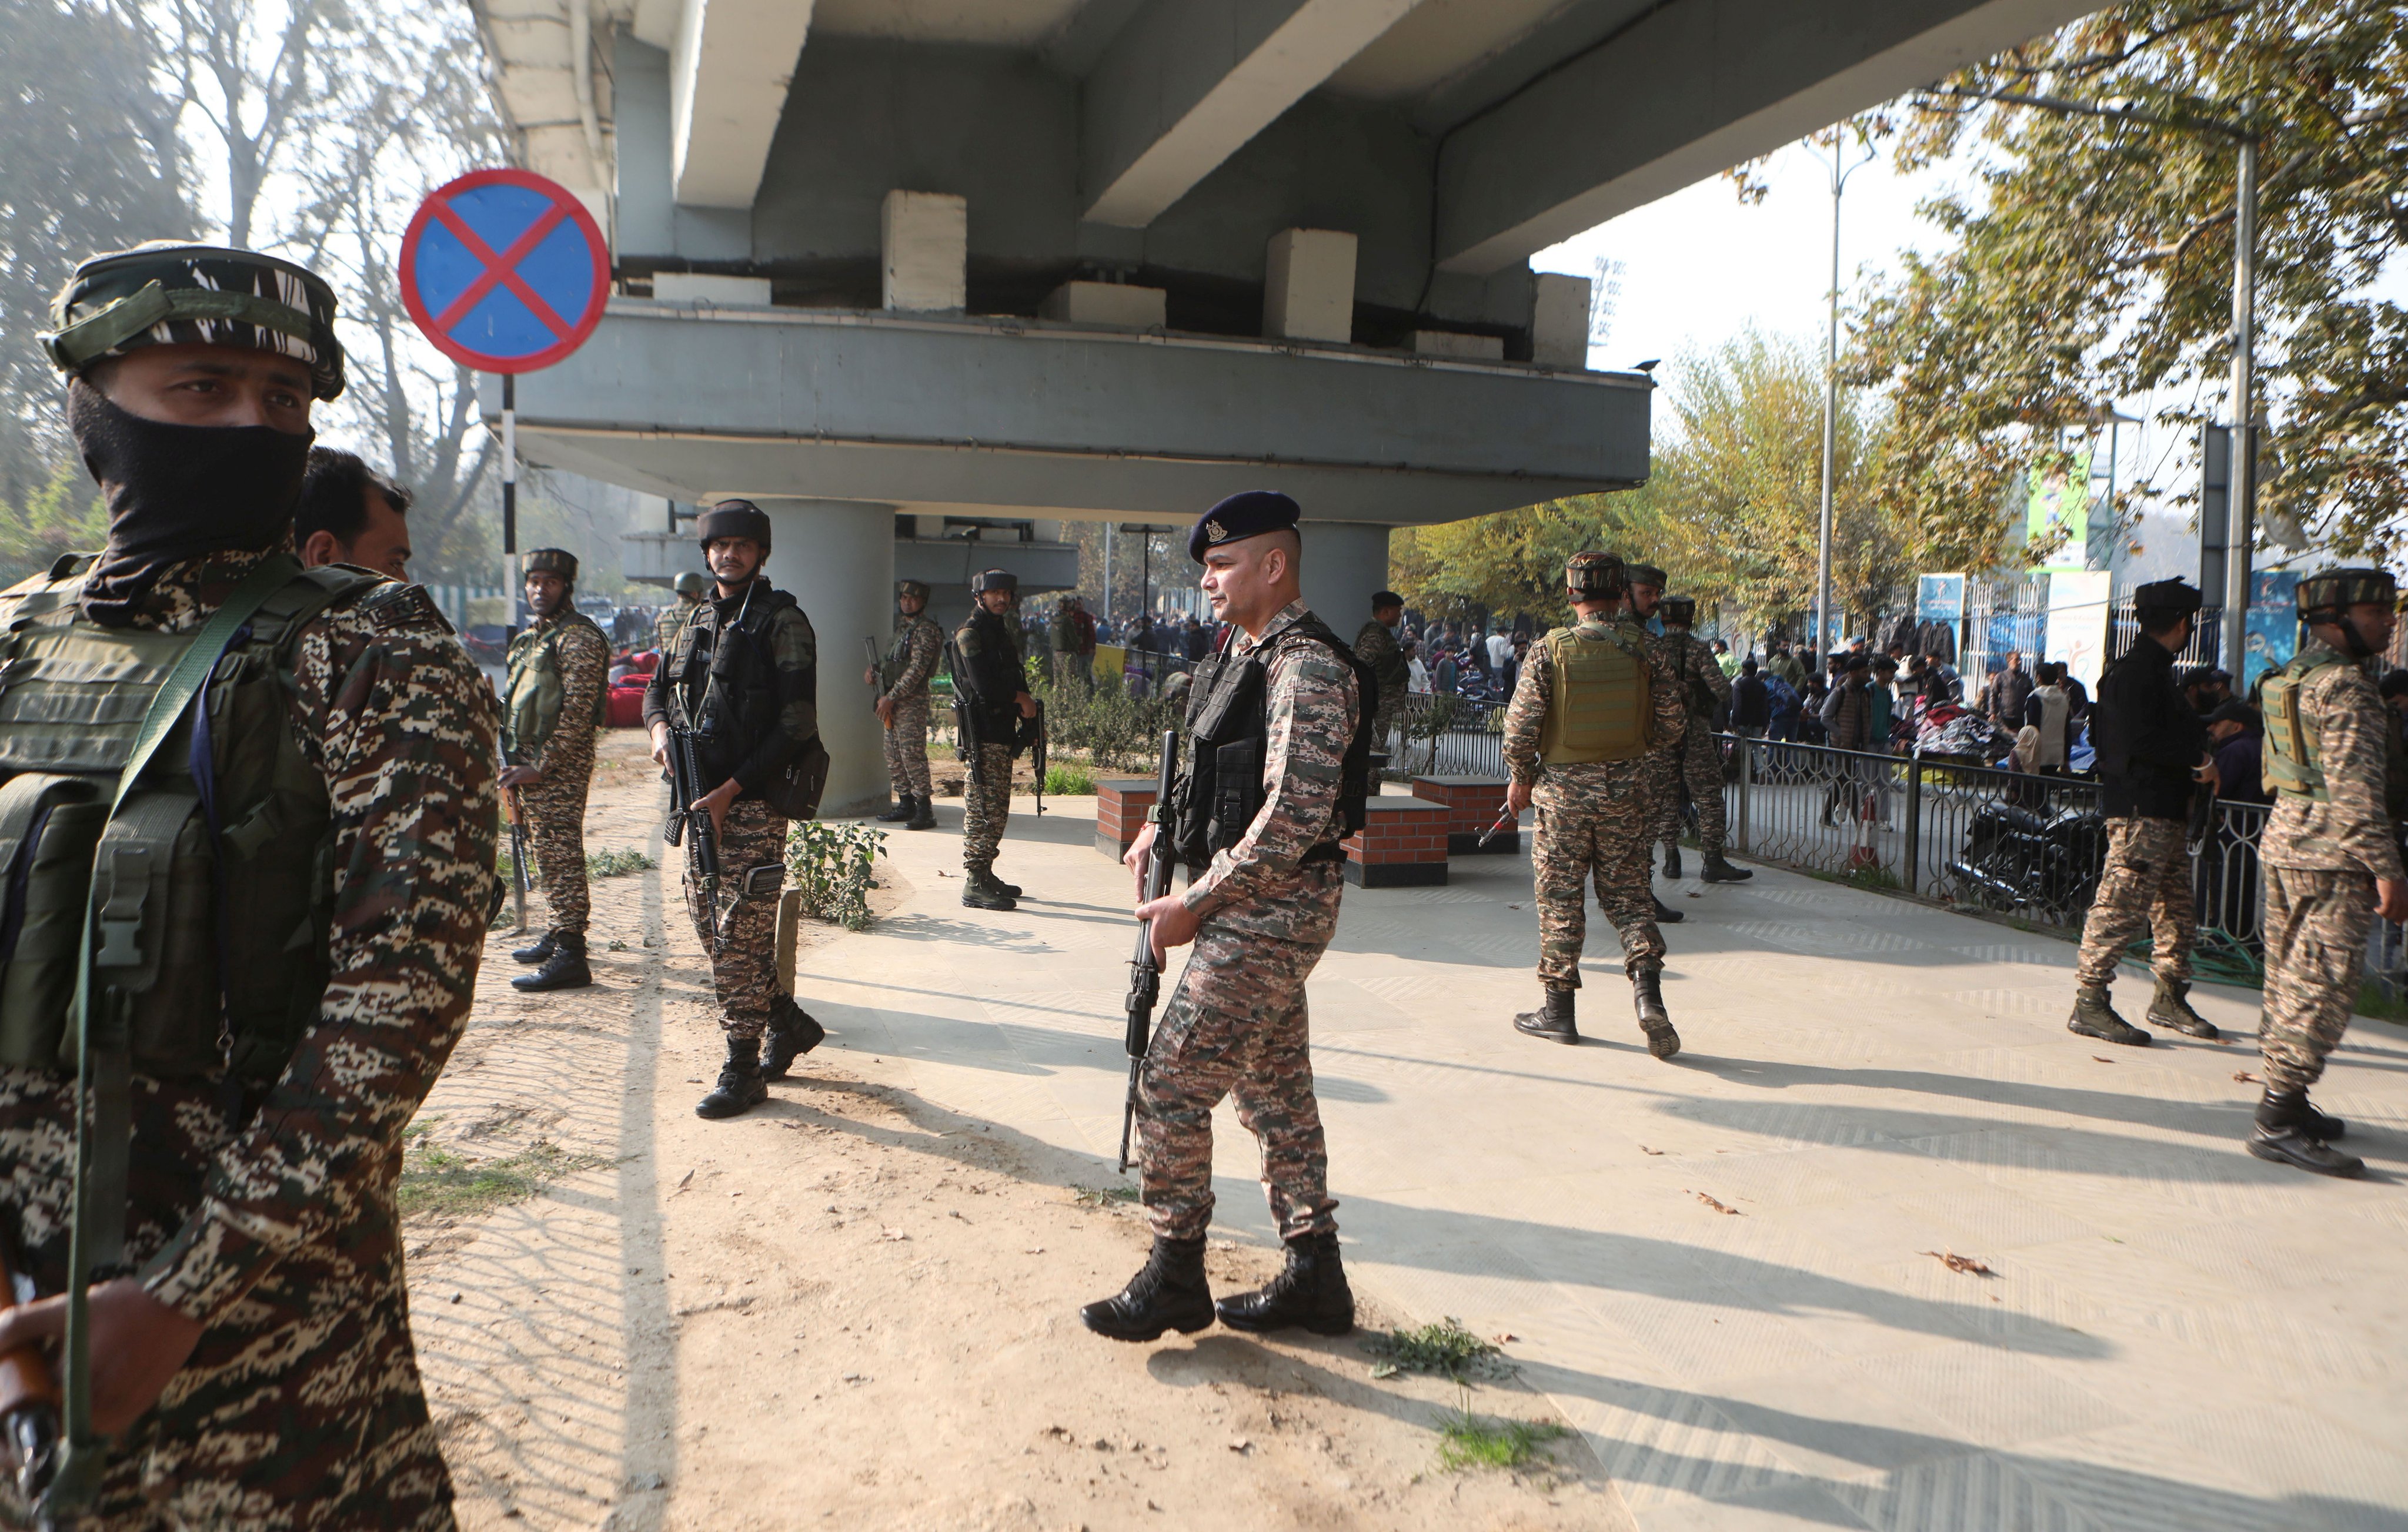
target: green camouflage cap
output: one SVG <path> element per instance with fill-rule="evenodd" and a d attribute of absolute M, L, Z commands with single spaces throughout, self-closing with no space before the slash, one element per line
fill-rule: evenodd
<path fill-rule="evenodd" d="M 673 590 L 678 595 L 700 597 L 705 594 L 706 583 L 703 575 L 690 570 L 679 574 L 673 581 Z"/>
<path fill-rule="evenodd" d="M 541 573 L 555 575 L 572 583 L 577 579 L 578 560 L 572 553 L 555 547 L 532 551 L 524 556 L 523 571 L 527 576 Z"/>
<path fill-rule="evenodd" d="M 897 597 L 914 597 L 924 602 L 928 599 L 931 594 L 930 588 L 925 582 L 911 579 L 904 579 L 897 581 Z"/>
<path fill-rule="evenodd" d="M 2312 620 L 2320 612 L 2338 614 L 2350 606 L 2369 603 L 2391 606 L 2397 599 L 2398 588 L 2395 577 L 2381 568 L 2355 566 L 2323 570 L 2300 579 L 2295 590 L 2296 611 L 2302 620 Z"/>
<path fill-rule="evenodd" d="M 39 337 L 53 365 L 68 375 L 80 375 L 94 363 L 150 344 L 211 344 L 268 351 L 305 362 L 311 367 L 313 397 L 331 401 L 344 391 L 344 356 L 334 329 L 337 303 L 328 283 L 296 265 L 257 252 L 213 246 L 158 242 L 85 260 L 52 303 L 51 330 Z"/>

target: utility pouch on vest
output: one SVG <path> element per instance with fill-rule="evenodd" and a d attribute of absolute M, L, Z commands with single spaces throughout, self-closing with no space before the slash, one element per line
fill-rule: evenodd
<path fill-rule="evenodd" d="M 130 794 L 101 837 L 93 870 L 97 947 L 93 960 L 93 984 L 130 996 L 131 1050 L 137 1070 L 150 1076 L 193 1076 L 218 1067 L 222 1059 L 213 914 L 214 858 L 196 792 L 158 789 Z M 163 971 L 179 977 L 173 984 L 159 983 Z"/>
<path fill-rule="evenodd" d="M 75 1058 L 66 1023 L 75 987 L 81 921 L 94 849 L 108 814 L 95 783 L 70 777 L 27 772 L 0 786 L 0 854 L 6 864 L 5 909 L 0 910 L 0 1066 L 71 1068 Z"/>
<path fill-rule="evenodd" d="M 1178 858 L 1195 869 L 1209 865 L 1214 852 L 1236 845 L 1261 807 L 1263 752 L 1267 731 L 1264 698 L 1267 672 L 1258 659 L 1234 660 L 1225 653 L 1216 655 L 1193 697 L 1189 721 L 1192 747 L 1175 809 L 1175 845 Z"/>
<path fill-rule="evenodd" d="M 759 794 L 772 809 L 789 820 L 809 820 L 814 818 L 824 793 L 831 760 L 819 736 L 815 733 L 793 760 L 781 773 L 763 785 Z"/>
<path fill-rule="evenodd" d="M 1652 704 L 1649 668 L 1641 641 L 1613 627 L 1585 623 L 1548 638 L 1551 699 L 1541 732 L 1541 758 L 1547 765 L 1574 765 L 1632 760 L 1645 753 L 1651 743 Z"/>
<path fill-rule="evenodd" d="M 2330 801 L 2327 780 L 2316 759 L 2315 745 L 2300 709 L 2300 694 L 2309 679 L 2327 665 L 2341 663 L 2337 659 L 2305 666 L 2297 659 L 2265 678 L 2260 686 L 2265 727 L 2262 772 L 2264 789 L 2320 802 Z"/>

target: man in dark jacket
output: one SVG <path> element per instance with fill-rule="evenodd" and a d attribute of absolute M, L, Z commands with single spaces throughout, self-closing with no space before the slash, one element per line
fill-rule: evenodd
<path fill-rule="evenodd" d="M 2086 921 L 2077 965 L 2077 995 L 2069 1030 L 2125 1046 L 2146 1046 L 2152 1035 L 2120 1018 L 2109 1002 L 2108 989 L 2125 947 L 2145 930 L 2152 933 L 2157 992 L 2146 1020 L 2195 1037 L 2213 1039 L 2218 1033 L 2186 1000 L 2197 926 L 2186 838 L 2192 797 L 2203 783 L 2211 792 L 2219 784 L 2204 723 L 2175 683 L 2174 657 L 2188 643 L 2201 598 L 2195 588 L 2177 579 L 2139 587 L 2134 601 L 2143 637 L 2100 680 L 2096 714 L 2097 760 L 2108 838 L 2105 870 Z"/>
<path fill-rule="evenodd" d="M 1762 737 L 1767 734 L 1770 721 L 1770 700 L 1767 683 L 1755 659 L 1745 659 L 1740 663 L 1738 679 L 1733 682 L 1731 708 L 1732 723 L 1737 733 L 1748 737 Z"/>
<path fill-rule="evenodd" d="M 1021 888 L 998 880 L 992 871 L 1008 822 L 1013 757 L 1021 747 L 1022 721 L 1037 715 L 1011 613 L 1016 597 L 1017 576 L 999 568 L 982 572 L 971 584 L 976 605 L 954 636 L 953 675 L 957 695 L 957 715 L 966 729 L 961 750 L 971 769 L 965 792 L 963 905 L 1001 912 L 1013 909 Z"/>

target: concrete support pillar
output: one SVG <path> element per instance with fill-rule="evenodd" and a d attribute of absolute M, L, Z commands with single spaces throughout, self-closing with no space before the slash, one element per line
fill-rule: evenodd
<path fill-rule="evenodd" d="M 821 813 L 831 819 L 873 810 L 888 802 L 882 730 L 862 680 L 864 637 L 875 639 L 882 653 L 892 632 L 896 510 L 888 504 L 763 496 L 757 502 L 772 520 L 773 546 L 766 566 L 772 584 L 794 594 L 814 627 L 819 648 L 818 694 L 820 731 L 832 760 Z"/>
<path fill-rule="evenodd" d="M 1305 604 L 1343 638 L 1350 640 L 1370 615 L 1370 596 L 1389 584 L 1388 544 L 1391 528 L 1383 524 L 1306 522 L 1300 525 L 1303 552 L 1300 577 Z"/>
<path fill-rule="evenodd" d="M 966 308 L 967 201 L 960 195 L 896 190 L 888 193 L 882 207 L 882 302 L 886 309 L 904 311 L 960 311 Z"/>

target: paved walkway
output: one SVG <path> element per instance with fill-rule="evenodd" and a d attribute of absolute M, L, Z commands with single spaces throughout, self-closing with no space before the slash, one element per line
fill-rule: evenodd
<path fill-rule="evenodd" d="M 2071 945 L 1805 878 L 1768 871 L 1742 888 L 1682 886 L 1666 991 L 1687 1051 L 1663 1065 L 1642 1050 L 1607 931 L 1594 921 L 1579 1050 L 1520 1038 L 1507 1016 L 1535 999 L 1535 921 L 1524 858 L 1458 858 L 1448 888 L 1347 893 L 1339 939 L 1311 982 L 1316 1058 L 1351 1270 L 1393 1309 L 1519 1337 L 1508 1349 L 1594 1445 L 1641 1527 L 2017 1528 L 2408 1528 L 2408 1046 L 2395 1028 L 2361 1022 L 2319 1095 L 2377 1174 L 2343 1184 L 2278 1170 L 2242 1152 L 2258 1060 L 2250 1042 L 2111 1050 L 2065 1033 Z M 1092 800 L 1064 803 L 1039 825 L 1017 801 L 1000 872 L 1031 892 L 1009 915 L 958 906 L 958 801 L 939 804 L 940 832 L 890 838 L 910 898 L 874 931 L 819 952 L 799 987 L 850 1068 L 1080 1153 L 1111 1179 L 1124 1078 L 1120 1007 L 1131 938 L 1126 875 L 1090 847 Z M 1219 1233 L 1268 1239 L 1252 1143 L 1222 1110 Z M 2221 1025 L 2252 1033 L 2255 994 L 2201 990 L 2200 1008 Z M 1934 1253 L 1974 1256 L 1992 1276 L 1953 1272 Z"/>

